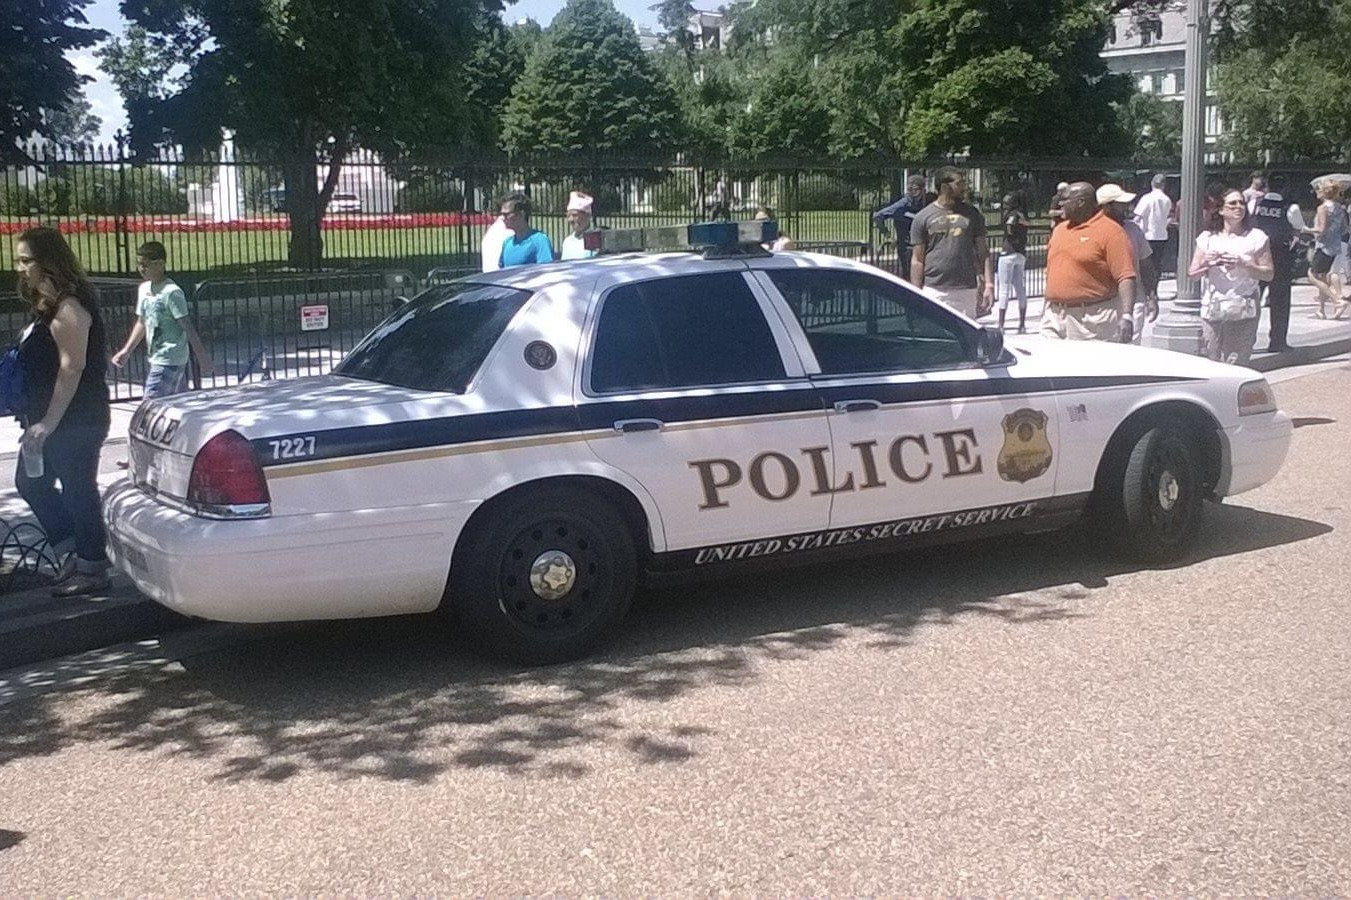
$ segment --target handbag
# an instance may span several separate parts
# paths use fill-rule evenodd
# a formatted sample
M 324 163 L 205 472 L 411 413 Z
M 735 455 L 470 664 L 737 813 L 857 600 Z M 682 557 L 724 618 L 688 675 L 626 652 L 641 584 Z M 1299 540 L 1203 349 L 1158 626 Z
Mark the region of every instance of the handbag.
M 19 354 L 19 346 L 15 345 L 8 349 L 0 358 L 0 415 L 11 415 L 22 418 L 25 402 L 24 379 L 22 365 Z
M 1260 293 L 1260 284 L 1253 279 L 1245 277 L 1236 281 L 1233 286 L 1225 290 L 1220 290 L 1207 278 L 1200 317 L 1208 321 L 1223 322 L 1232 322 L 1255 318 L 1259 315 L 1258 300 Z
M 1247 295 L 1232 291 L 1220 292 L 1212 286 L 1207 286 L 1202 312 L 1202 318 L 1209 321 L 1219 321 L 1228 322 L 1256 318 L 1258 314 L 1258 299 L 1256 295 Z

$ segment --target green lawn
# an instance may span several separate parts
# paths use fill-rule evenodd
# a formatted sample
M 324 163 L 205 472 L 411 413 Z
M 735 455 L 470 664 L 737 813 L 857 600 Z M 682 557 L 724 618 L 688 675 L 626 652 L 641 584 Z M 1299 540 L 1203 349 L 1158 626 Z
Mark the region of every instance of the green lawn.
M 158 240 L 166 245 L 171 272 L 185 273 L 194 280 L 284 266 L 289 236 L 287 231 L 143 232 L 121 235 L 114 233 L 69 233 L 73 250 L 92 274 L 135 277 L 135 250 L 143 241 Z M 324 231 L 326 263 L 336 268 L 375 266 L 409 270 L 420 277 L 435 266 L 477 264 L 482 225 L 407 228 L 331 229 Z M 801 243 L 869 240 L 869 214 L 864 211 L 805 211 L 782 219 L 781 230 Z M 689 220 L 677 214 L 668 214 L 601 216 L 596 224 L 616 228 L 679 224 Z M 557 246 L 566 232 L 566 219 L 560 215 L 536 215 L 534 224 L 549 234 Z M 7 274 L 13 271 L 13 238 L 0 241 L 0 265 Z M 12 276 L 0 280 L 0 290 L 12 289 Z

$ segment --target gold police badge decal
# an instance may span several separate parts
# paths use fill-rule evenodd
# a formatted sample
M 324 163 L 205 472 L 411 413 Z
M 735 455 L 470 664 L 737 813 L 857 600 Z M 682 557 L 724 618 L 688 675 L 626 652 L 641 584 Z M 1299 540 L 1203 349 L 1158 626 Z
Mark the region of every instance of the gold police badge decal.
M 1043 412 L 1024 407 L 1007 415 L 1003 418 L 1004 442 L 997 459 L 997 466 L 1000 476 L 1005 480 L 1023 483 L 1040 476 L 1049 469 L 1052 461 L 1052 448 L 1046 433 L 1047 415 Z

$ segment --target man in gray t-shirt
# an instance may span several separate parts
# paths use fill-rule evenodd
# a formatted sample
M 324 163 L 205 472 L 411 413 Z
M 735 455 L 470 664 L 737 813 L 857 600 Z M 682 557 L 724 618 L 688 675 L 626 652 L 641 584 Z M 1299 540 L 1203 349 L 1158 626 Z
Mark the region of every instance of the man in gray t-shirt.
M 993 267 L 988 248 L 986 225 L 981 212 L 966 202 L 966 183 L 962 174 L 954 169 L 944 169 L 937 172 L 938 199 L 915 215 L 911 231 L 912 254 L 911 281 L 918 286 L 930 288 L 944 294 L 944 303 L 973 319 L 989 311 L 993 301 Z

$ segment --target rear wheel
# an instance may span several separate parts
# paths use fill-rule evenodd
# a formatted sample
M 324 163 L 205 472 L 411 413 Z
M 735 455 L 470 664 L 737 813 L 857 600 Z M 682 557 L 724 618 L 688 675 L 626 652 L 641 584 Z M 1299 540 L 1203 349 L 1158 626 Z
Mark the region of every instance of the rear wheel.
M 448 600 L 450 609 L 474 639 L 482 640 L 495 655 L 530 664 L 558 662 L 582 656 L 608 636 L 629 610 L 636 584 L 637 565 L 633 538 L 619 513 L 600 498 L 573 489 L 543 489 L 537 493 L 523 492 L 490 512 L 461 543 L 453 560 Z
M 1147 430 L 1134 441 L 1118 470 L 1119 474 L 1107 482 L 1110 517 L 1130 554 L 1141 561 L 1156 563 L 1176 561 L 1192 547 L 1199 533 L 1205 487 L 1199 441 L 1191 430 L 1170 425 L 1160 425 Z

